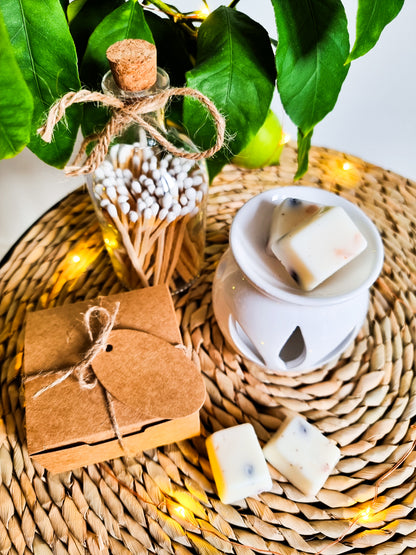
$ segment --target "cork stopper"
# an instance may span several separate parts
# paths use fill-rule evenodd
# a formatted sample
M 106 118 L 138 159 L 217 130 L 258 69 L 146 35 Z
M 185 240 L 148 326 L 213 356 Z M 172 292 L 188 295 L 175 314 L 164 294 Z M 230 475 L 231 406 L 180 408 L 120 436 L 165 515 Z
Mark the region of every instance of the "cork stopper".
M 115 81 L 119 88 L 124 90 L 133 92 L 144 90 L 154 85 L 157 79 L 156 49 L 155 45 L 144 40 L 138 39 L 127 39 L 115 43 L 107 49 L 106 54 Z

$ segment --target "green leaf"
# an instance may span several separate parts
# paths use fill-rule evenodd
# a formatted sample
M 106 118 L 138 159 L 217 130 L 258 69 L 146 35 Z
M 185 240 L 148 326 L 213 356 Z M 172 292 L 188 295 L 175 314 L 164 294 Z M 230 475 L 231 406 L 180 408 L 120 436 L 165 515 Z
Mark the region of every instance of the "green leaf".
M 64 8 L 64 12 L 66 8 L 66 10 L 68 22 L 71 24 L 72 20 L 77 16 L 80 11 L 85 5 L 87 1 L 88 0 L 74 0 L 70 3 L 66 0 L 61 0 L 61 4 L 62 4 Z M 65 5 L 66 3 L 66 7 L 65 9 Z
M 67 11 L 69 4 L 69 0 L 60 0 L 60 3 L 63 10 L 66 15 Z M 76 1 L 78 0 L 73 0 Z
M 106 107 L 88 103 L 83 105 L 83 111 L 81 125 L 82 132 L 85 137 L 97 133 L 104 128 L 104 127 L 109 120 L 111 116 L 110 110 Z
M 385 26 L 395 18 L 403 7 L 404 0 L 390 0 L 386 2 L 385 0 L 359 0 L 358 5 L 356 28 L 356 40 L 347 61 L 350 62 L 355 59 L 364 55 L 375 46 Z
M 103 19 L 118 7 L 124 4 L 124 0 L 86 0 L 75 0 L 69 5 L 68 12 L 68 17 L 71 33 L 76 46 L 77 53 L 79 61 L 82 61 L 89 38 L 94 30 Z
M 275 12 L 278 35 L 278 44 L 276 52 L 276 60 L 278 77 L 277 82 L 280 97 L 285 110 L 291 119 L 300 129 L 305 136 L 333 109 L 349 67 L 345 65 L 349 50 L 349 38 L 347 26 L 347 20 L 341 0 L 319 0 L 319 2 L 310 0 L 272 0 Z
M 157 50 L 157 60 L 158 66 L 164 69 L 169 75 L 172 86 L 183 86 L 186 81 L 185 73 L 192 68 L 192 63 L 190 57 L 190 49 L 196 45 L 190 45 L 180 26 L 169 19 L 160 17 L 153 13 L 145 10 L 144 14 L 152 34 Z
M 278 35 L 278 45 L 276 50 L 277 84 L 281 100 L 285 110 L 291 119 L 298 127 L 298 170 L 295 178 L 300 177 L 307 169 L 311 135 L 315 125 L 325 117 L 334 107 L 349 68 L 345 63 L 349 50 L 349 38 L 345 10 L 340 0 L 296 0 L 272 0 L 275 12 Z
M 31 130 L 31 139 L 28 147 L 42 160 L 57 167 L 63 167 L 71 155 L 79 123 L 79 107 L 73 107 L 68 110 L 64 121 L 60 122 L 55 129 L 54 138 L 51 144 L 45 143 L 37 134 L 37 130 L 43 122 L 50 107 L 57 99 L 70 90 L 78 90 L 80 86 L 75 49 L 61 5 L 59 0 L 2 0 L 2 10 L 7 28 L 19 67 L 34 100 L 34 112 Z
M 199 90 L 213 101 L 221 113 L 226 115 L 227 134 L 230 138 L 227 145 L 208 162 L 211 178 L 237 153 L 251 140 L 266 118 L 273 94 L 275 81 L 275 69 L 273 52 L 268 35 L 263 27 L 244 14 L 228 7 L 223 6 L 216 9 L 200 26 L 197 41 L 197 58 L 195 68 L 187 73 L 187 82 L 188 86 Z M 206 110 L 199 102 L 185 97 L 184 106 L 184 122 L 196 145 L 201 148 L 206 149 L 214 144 L 216 135 L 213 123 Z
M 298 147 L 298 151 L 297 155 L 298 165 L 297 171 L 294 177 L 294 181 L 300 179 L 306 172 L 308 168 L 308 163 L 309 153 L 313 131 L 311 131 L 307 134 L 305 136 L 299 128 L 298 130 L 298 141 L 297 139 Z
M 186 79 L 185 75 L 193 66 L 191 59 L 191 53 L 196 50 L 196 37 L 195 39 L 184 33 L 180 25 L 167 18 L 162 18 L 151 12 L 144 10 L 146 20 L 151 30 L 157 50 L 157 64 L 168 73 L 170 80 L 172 86 L 182 87 L 186 83 Z M 182 97 L 175 97 L 168 104 L 166 108 L 166 118 L 182 126 L 183 101 Z
M 5 25 L 1 11 L 0 13 L 0 90 L 2 91 L 0 95 L 0 159 L 13 157 L 23 149 L 30 139 L 31 122 L 33 110 L 33 101 L 29 90 L 21 74 L 20 69 L 16 61 L 12 47 Z
M 145 21 L 143 9 L 135 0 L 129 0 L 104 18 L 91 35 L 81 68 L 81 75 L 84 82 L 94 89 L 100 89 L 102 77 L 109 69 L 106 53 L 107 48 L 114 43 L 121 40 L 134 38 L 143 39 L 154 43 L 153 37 L 149 27 Z M 103 107 L 87 104 L 83 109 L 82 132 L 86 136 L 98 131 L 104 127 L 110 116 L 109 110 Z
M 139 3 L 134 0 L 130 0 L 106 16 L 96 28 L 90 37 L 81 67 L 81 75 L 83 82 L 96 89 L 100 84 L 102 78 L 109 69 L 109 65 L 106 55 L 106 50 L 115 42 L 126 39 L 142 39 L 154 43 L 153 37 L 149 27 L 144 17 L 143 9 Z

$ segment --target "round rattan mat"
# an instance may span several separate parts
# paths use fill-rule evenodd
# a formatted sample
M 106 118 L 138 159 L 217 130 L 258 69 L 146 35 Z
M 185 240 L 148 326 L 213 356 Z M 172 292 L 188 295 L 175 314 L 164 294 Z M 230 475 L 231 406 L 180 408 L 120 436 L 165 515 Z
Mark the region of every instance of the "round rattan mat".
M 412 446 L 416 410 L 415 343 L 416 328 L 415 263 L 416 184 L 397 175 L 337 152 L 313 148 L 309 173 L 299 183 L 334 190 L 361 206 L 377 225 L 385 244 L 385 262 L 382 274 L 371 290 L 371 304 L 367 320 L 356 340 L 339 359 L 314 372 L 296 378 L 267 373 L 240 358 L 226 346 L 214 318 L 211 302 L 211 286 L 217 262 L 228 245 L 228 229 L 236 211 L 246 200 L 269 187 L 291 184 L 295 169 L 295 150 L 286 147 L 281 166 L 246 172 L 229 166 L 213 184 L 210 195 L 205 269 L 197 284 L 175 301 L 185 345 L 193 348 L 193 356 L 205 379 L 208 397 L 201 414 L 202 432 L 197 438 L 127 457 L 57 475 L 50 474 L 28 457 L 24 429 L 24 404 L 20 386 L 26 312 L 121 291 L 105 252 L 87 193 L 78 189 L 42 217 L 17 244 L 0 270 L 1 359 L 0 466 L 0 553 L 239 553 L 347 553 L 416 553 L 416 451 L 389 475 L 385 475 Z M 303 414 L 342 449 L 342 458 L 317 498 L 305 498 L 272 468 L 273 490 L 235 505 L 224 505 L 217 498 L 204 445 L 204 437 L 216 429 L 251 421 L 262 444 L 279 425 L 287 409 Z M 374 498 L 376 480 L 383 476 L 374 513 L 368 520 L 359 519 L 351 528 L 353 518 Z M 329 545 L 347 531 L 346 536 L 334 546 Z

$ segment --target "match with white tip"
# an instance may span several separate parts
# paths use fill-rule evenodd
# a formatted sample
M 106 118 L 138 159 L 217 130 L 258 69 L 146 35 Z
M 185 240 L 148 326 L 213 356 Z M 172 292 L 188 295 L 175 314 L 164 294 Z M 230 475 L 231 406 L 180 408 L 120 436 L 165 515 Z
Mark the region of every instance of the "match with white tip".
M 110 224 L 120 232 L 120 244 L 125 246 L 126 258 L 117 255 L 117 265 L 130 266 L 129 287 L 135 287 L 139 275 L 141 285 L 153 285 L 171 280 L 172 289 L 177 288 L 173 280 L 188 282 L 197 276 L 202 260 L 203 238 L 196 245 L 194 236 L 188 234 L 188 226 L 204 199 L 208 188 L 207 177 L 198 163 L 157 151 L 141 141 L 132 145 L 116 144 L 110 148 L 108 158 L 93 172 L 93 189 L 97 204 L 104 209 Z M 109 256 L 115 256 L 112 248 Z

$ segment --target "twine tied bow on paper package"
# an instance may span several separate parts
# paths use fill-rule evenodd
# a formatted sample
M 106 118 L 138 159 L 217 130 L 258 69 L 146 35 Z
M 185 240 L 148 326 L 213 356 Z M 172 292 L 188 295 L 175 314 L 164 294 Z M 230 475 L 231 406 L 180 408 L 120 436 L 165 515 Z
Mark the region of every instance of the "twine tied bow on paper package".
M 73 164 L 65 168 L 65 173 L 70 176 L 92 173 L 104 160 L 113 137 L 120 135 L 132 122 L 138 123 L 160 144 L 167 150 L 174 155 L 192 160 L 199 160 L 211 157 L 220 150 L 224 142 L 225 132 L 225 120 L 211 100 L 195 89 L 185 87 L 183 88 L 170 88 L 151 96 L 124 101 L 116 97 L 101 93 L 84 90 L 67 93 L 51 107 L 45 123 L 37 132 L 44 141 L 50 143 L 52 140 L 54 127 L 64 116 L 67 108 L 77 103 L 92 102 L 97 102 L 112 109 L 112 116 L 102 131 L 85 138 Z M 213 118 L 217 133 L 216 143 L 210 148 L 201 152 L 189 152 L 178 148 L 167 139 L 151 124 L 142 116 L 164 107 L 172 96 L 187 96 L 198 100 L 205 105 Z M 84 162 L 80 165 L 89 144 L 96 141 L 96 145 Z
M 94 368 L 94 362 L 97 356 L 104 352 L 112 350 L 112 341 L 110 336 L 112 332 L 117 333 L 114 328 L 121 302 L 115 302 L 113 311 L 107 310 L 104 306 L 95 305 L 89 308 L 83 316 L 83 323 L 91 342 L 91 346 L 76 364 L 66 368 L 45 370 L 25 377 L 25 383 L 41 377 L 50 376 L 57 376 L 54 381 L 38 390 L 33 395 L 34 399 L 57 386 L 72 376 L 78 380 L 81 389 L 93 389 L 97 386 L 101 388 L 105 399 L 106 408 L 114 432 L 122 449 L 126 451 L 114 408 L 114 398 Z M 183 351 L 185 355 L 189 357 L 186 347 L 180 343 L 173 345 L 159 338 L 158 340 L 170 346 Z M 129 332 L 140 335 L 151 333 L 132 330 L 123 329 L 117 331 L 123 333 Z M 94 333 L 94 319 L 98 325 L 98 329 Z M 130 355 L 126 351 L 126 356 Z
M 114 326 L 119 309 L 120 303 L 116 301 L 113 313 L 101 306 L 93 306 L 88 309 L 84 315 L 83 320 L 85 328 L 92 343 L 90 347 L 80 361 L 76 364 L 68 368 L 46 370 L 26 377 L 24 381 L 28 382 L 43 376 L 53 375 L 57 376 L 55 380 L 46 386 L 38 390 L 33 396 L 35 398 L 62 383 L 72 375 L 78 380 L 79 384 L 82 389 L 93 389 L 98 385 L 102 388 L 105 398 L 107 411 L 109 415 L 113 429 L 117 437 L 121 447 L 124 449 L 122 437 L 115 414 L 112 395 L 98 379 L 94 372 L 92 363 L 96 356 L 106 350 L 108 343 L 110 334 Z M 94 338 L 92 323 L 94 317 L 98 319 L 100 327 L 97 337 Z

